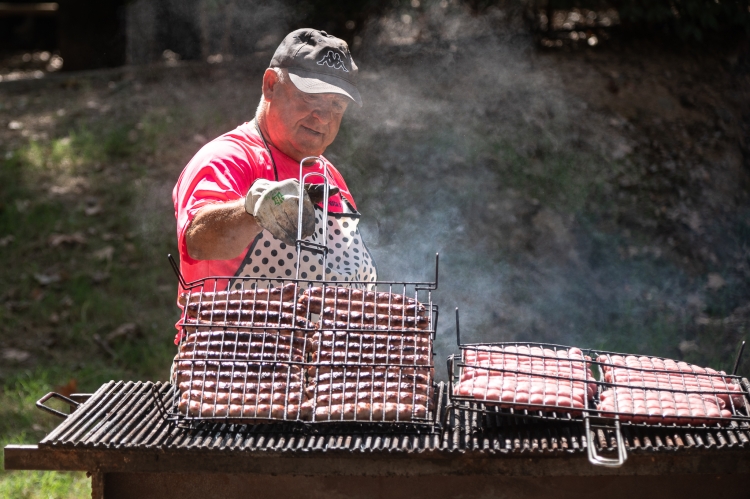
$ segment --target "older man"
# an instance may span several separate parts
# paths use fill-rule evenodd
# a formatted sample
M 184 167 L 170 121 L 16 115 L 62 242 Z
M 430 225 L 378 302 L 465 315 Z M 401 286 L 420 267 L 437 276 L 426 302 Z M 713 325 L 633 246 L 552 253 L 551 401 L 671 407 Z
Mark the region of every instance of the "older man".
M 362 105 L 356 84 L 357 68 L 344 41 L 317 30 L 301 29 L 287 35 L 276 51 L 263 77 L 262 96 L 254 119 L 211 141 L 199 151 L 184 169 L 173 191 L 182 272 L 187 282 L 209 276 L 253 276 L 282 279 L 296 276 L 297 253 L 296 249 L 299 163 L 303 158 L 314 156 L 320 159 L 304 165 L 304 173 L 325 173 L 332 188 L 328 203 L 328 213 L 324 213 L 320 185 L 304 195 L 303 239 L 322 245 L 323 224 L 328 224 L 328 252 L 326 269 L 320 256 L 303 250 L 300 260 L 300 279 L 343 281 L 376 281 L 376 268 L 358 230 L 359 212 L 342 176 L 322 155 L 335 138 L 350 100 Z M 241 283 L 229 278 L 227 286 L 240 288 Z M 323 178 L 311 175 L 308 182 L 320 184 Z

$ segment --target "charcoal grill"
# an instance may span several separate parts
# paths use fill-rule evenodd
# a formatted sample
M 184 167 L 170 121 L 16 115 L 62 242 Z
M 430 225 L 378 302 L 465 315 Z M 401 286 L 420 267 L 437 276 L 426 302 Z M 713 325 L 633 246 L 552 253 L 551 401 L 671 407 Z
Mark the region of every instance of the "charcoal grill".
M 350 423 L 325 425 L 204 423 L 199 429 L 184 428 L 164 420 L 151 394 L 154 390 L 165 405 L 174 396 L 175 386 L 165 383 L 111 381 L 89 396 L 77 396 L 69 402 L 75 410 L 37 445 L 10 445 L 5 448 L 5 469 L 80 470 L 91 472 L 94 499 L 169 499 L 242 498 L 252 492 L 270 498 L 305 497 L 333 497 L 411 499 L 495 497 L 579 499 L 622 498 L 706 497 L 715 496 L 744 497 L 750 475 L 750 430 L 739 427 L 694 428 L 623 425 L 622 440 L 629 453 L 628 461 L 620 468 L 593 467 L 587 460 L 587 448 L 594 445 L 601 452 L 614 451 L 615 441 L 605 432 L 595 431 L 591 440 L 581 424 L 479 412 L 448 403 L 447 386 L 439 382 L 436 414 L 445 414 L 443 425 L 407 427 Z
M 725 395 L 729 403 L 727 408 L 730 414 L 722 418 L 697 416 L 671 416 L 660 421 L 657 417 L 633 418 L 633 413 L 620 410 L 601 411 L 598 407 L 602 391 L 620 388 L 628 390 L 632 399 L 634 390 L 656 390 L 642 382 L 622 383 L 615 379 L 606 382 L 604 368 L 614 366 L 613 356 L 625 357 L 631 355 L 590 349 L 580 349 L 584 357 L 579 361 L 572 361 L 559 356 L 558 352 L 571 350 L 569 346 L 535 342 L 493 342 L 461 344 L 459 312 L 456 308 L 456 332 L 457 344 L 461 352 L 459 356 L 451 355 L 448 360 L 450 405 L 490 416 L 541 420 L 557 423 L 582 424 L 589 439 L 593 440 L 595 433 L 614 443 L 605 447 L 616 452 L 616 458 L 605 457 L 599 454 L 595 446 L 588 446 L 588 456 L 591 464 L 613 467 L 622 466 L 628 457 L 623 440 L 622 427 L 670 428 L 687 427 L 697 432 L 724 426 L 746 429 L 750 428 L 750 385 L 746 379 L 735 374 L 744 348 L 744 341 L 740 346 L 733 374 L 717 373 L 698 373 L 693 366 L 693 374 L 699 374 L 711 380 L 711 389 L 698 391 L 688 389 L 685 385 L 685 373 L 679 372 L 674 375 L 682 378 L 683 386 L 659 386 L 658 391 L 682 394 L 700 393 L 704 397 L 715 399 L 718 406 L 720 396 Z M 516 400 L 517 393 L 512 393 L 513 400 L 500 401 L 486 396 L 468 396 L 457 393 L 457 384 L 466 368 L 487 372 L 487 377 L 493 372 L 509 374 L 514 377 L 526 376 L 570 385 L 571 391 L 574 383 L 596 386 L 592 397 L 584 396 L 582 406 L 572 407 L 568 405 L 540 404 Z M 516 355 L 525 358 L 539 358 L 546 362 L 564 365 L 596 365 L 598 377 L 594 378 L 585 376 L 586 368 L 582 369 L 585 377 L 565 376 L 514 369 L 508 369 L 467 362 L 467 352 L 497 352 L 508 347 L 537 347 L 554 351 L 559 357 L 554 360 L 547 356 L 524 353 Z M 653 364 L 639 367 L 617 366 L 627 371 L 633 371 L 625 377 L 638 379 L 638 375 L 660 371 Z M 663 362 L 669 359 L 648 357 Z M 727 385 L 732 385 L 736 390 L 729 391 Z

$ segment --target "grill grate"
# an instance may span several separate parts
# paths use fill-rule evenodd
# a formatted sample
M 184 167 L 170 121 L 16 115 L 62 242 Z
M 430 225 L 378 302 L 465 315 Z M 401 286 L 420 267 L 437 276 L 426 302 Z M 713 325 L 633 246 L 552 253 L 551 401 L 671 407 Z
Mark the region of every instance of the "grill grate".
M 343 451 L 352 452 L 452 452 L 509 455 L 521 454 L 564 455 L 586 452 L 588 443 L 581 425 L 479 412 L 479 407 L 445 407 L 447 387 L 439 383 L 436 413 L 441 414 L 446 409 L 445 424 L 421 427 L 394 425 L 360 425 L 355 423 L 306 426 L 283 423 L 246 425 L 203 422 L 194 429 L 186 429 L 164 420 L 152 394 L 152 390 L 165 405 L 173 398 L 176 388 L 169 383 L 131 382 L 113 381 L 104 385 L 39 443 L 39 447 L 79 449 L 83 451 L 88 449 L 181 451 L 246 452 L 270 451 L 287 453 Z M 730 426 L 721 428 L 706 428 L 626 426 L 622 429 L 623 442 L 629 452 L 672 452 L 678 450 L 712 450 L 716 452 L 737 449 L 750 449 L 750 429 Z M 614 450 L 614 441 L 609 434 L 603 433 L 603 440 L 598 434 L 593 444 L 601 451 Z

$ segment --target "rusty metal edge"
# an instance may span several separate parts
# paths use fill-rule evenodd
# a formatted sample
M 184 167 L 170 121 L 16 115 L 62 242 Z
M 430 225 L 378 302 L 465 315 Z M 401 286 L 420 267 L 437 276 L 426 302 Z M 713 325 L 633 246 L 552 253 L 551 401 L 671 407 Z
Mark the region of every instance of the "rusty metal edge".
M 545 476 L 647 475 L 692 474 L 737 474 L 750 475 L 750 452 L 743 450 L 726 450 L 719 452 L 709 450 L 659 454 L 647 453 L 633 453 L 622 468 L 607 468 L 590 466 L 584 454 L 549 455 L 545 454 L 516 456 L 473 453 L 447 453 L 438 451 L 418 453 L 377 453 L 355 454 L 348 452 L 307 453 L 303 455 L 278 452 L 253 453 L 197 451 L 126 450 L 46 448 L 33 445 L 7 445 L 5 449 L 5 470 L 37 470 L 119 472 L 170 472 L 243 473 L 263 475 L 332 476 L 387 476 L 464 475 Z

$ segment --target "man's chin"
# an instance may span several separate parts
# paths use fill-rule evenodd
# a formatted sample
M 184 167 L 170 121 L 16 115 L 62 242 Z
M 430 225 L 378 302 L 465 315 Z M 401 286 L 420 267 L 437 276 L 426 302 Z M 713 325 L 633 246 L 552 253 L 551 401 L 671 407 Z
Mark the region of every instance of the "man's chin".
M 321 140 L 313 141 L 306 140 L 304 141 L 298 141 L 295 148 L 306 156 L 320 156 L 324 152 L 325 148 L 322 138 Z

